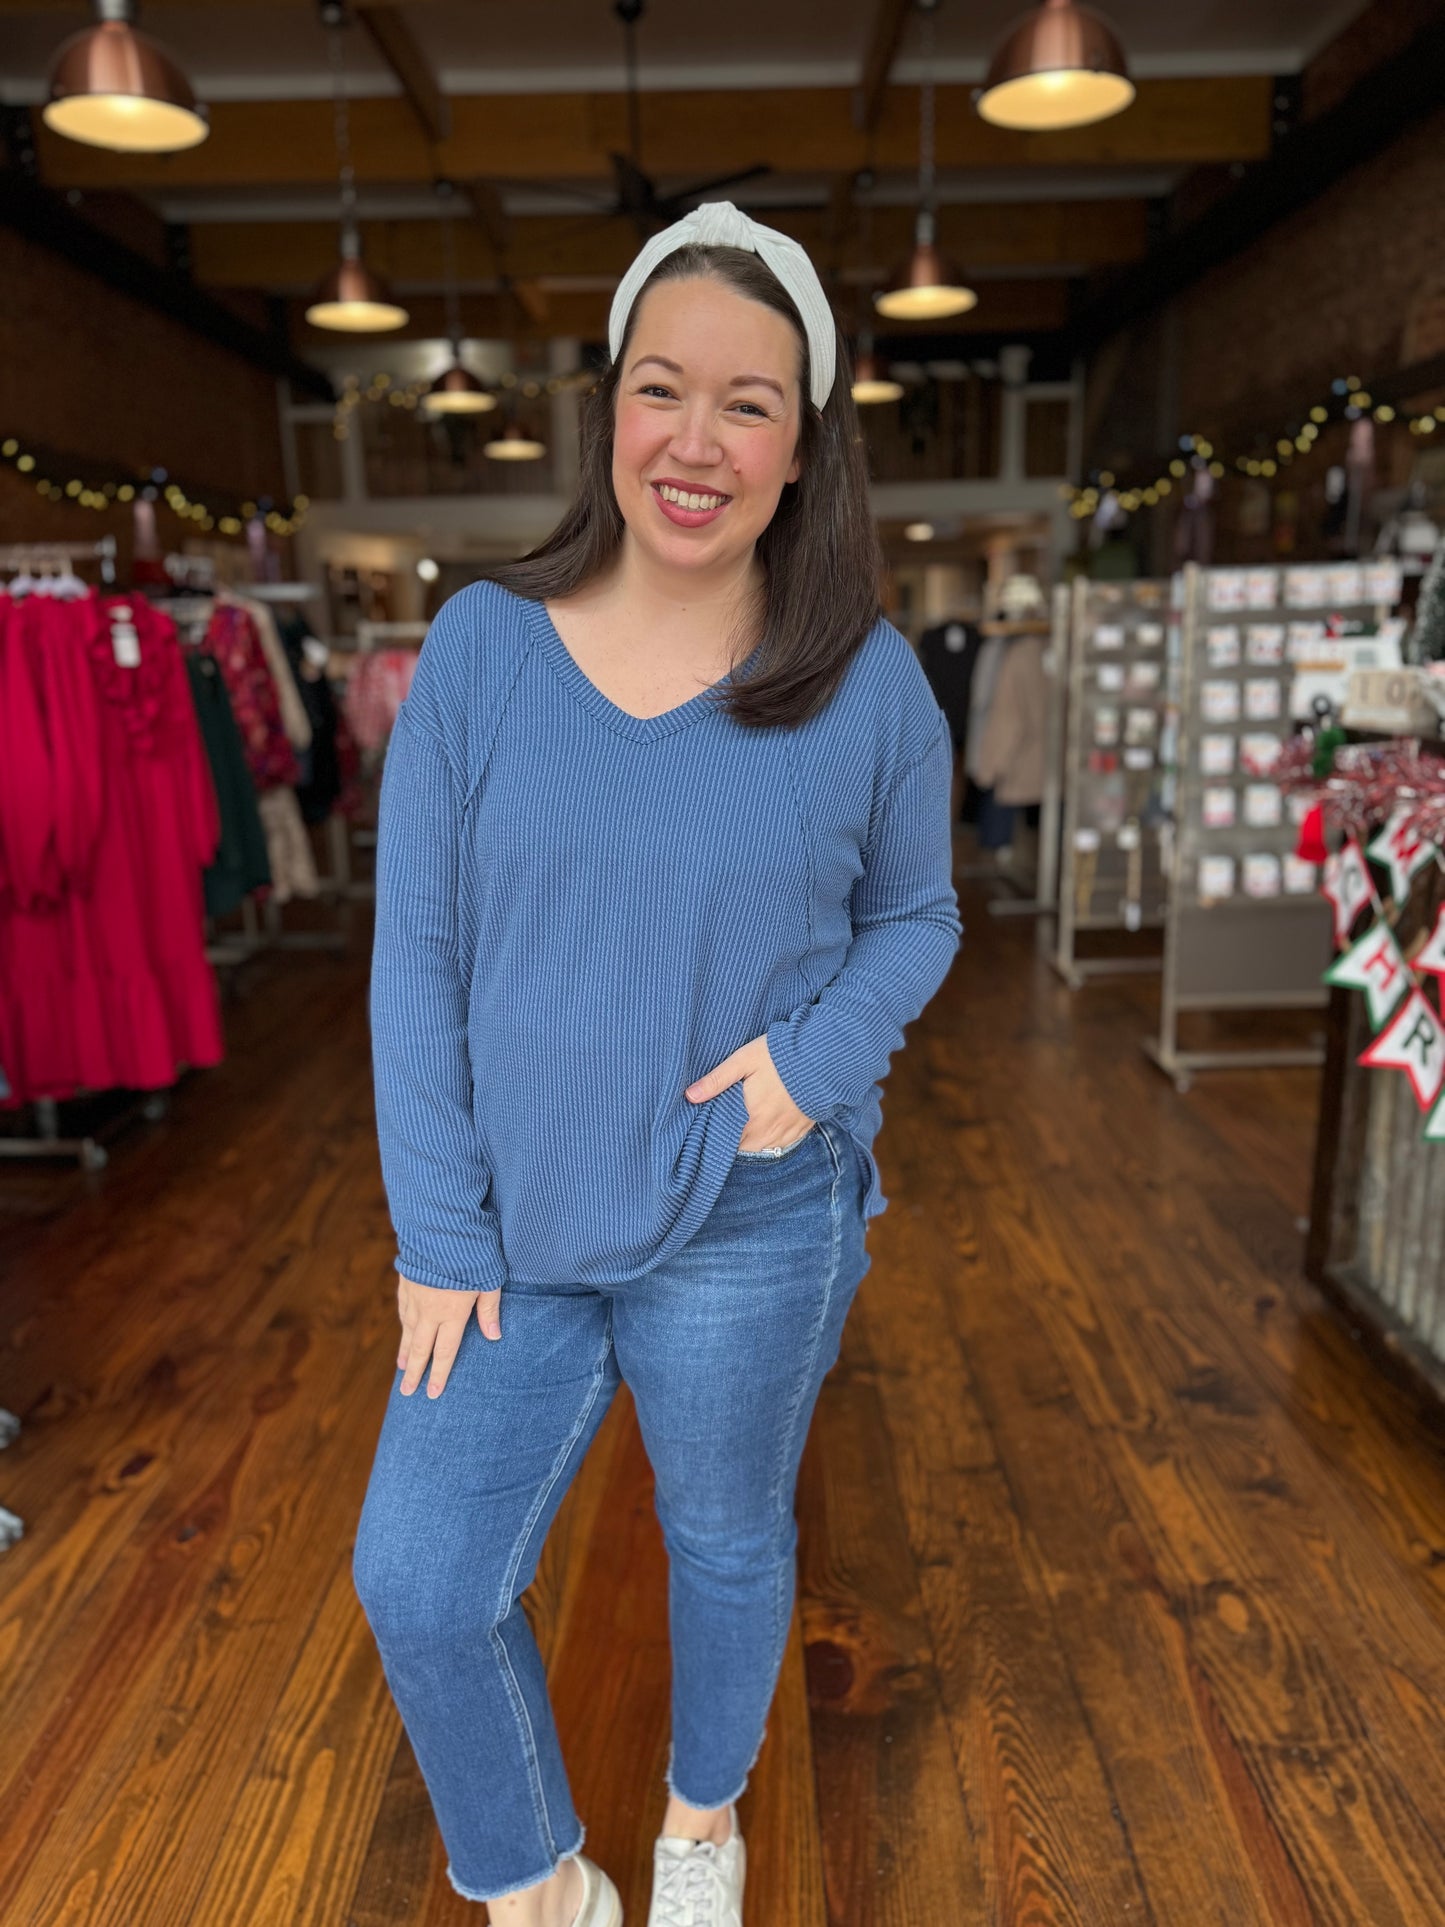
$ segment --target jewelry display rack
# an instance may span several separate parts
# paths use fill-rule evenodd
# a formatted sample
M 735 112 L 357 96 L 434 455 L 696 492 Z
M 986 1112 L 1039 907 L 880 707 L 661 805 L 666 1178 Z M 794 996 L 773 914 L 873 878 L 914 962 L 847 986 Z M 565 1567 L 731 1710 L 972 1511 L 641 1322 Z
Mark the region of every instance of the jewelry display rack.
M 1178 650 L 1178 617 L 1166 579 L 1096 583 L 1079 577 L 1072 586 L 1067 619 L 1067 703 L 1062 760 L 1062 812 L 1054 969 L 1075 990 L 1095 978 L 1160 970 L 1158 956 L 1078 954 L 1080 932 L 1137 932 L 1162 928 L 1167 894 L 1170 786 L 1172 782 L 1171 696 Z
M 1159 1037 L 1144 1040 L 1146 1053 L 1184 1092 L 1198 1070 L 1318 1065 L 1324 1056 L 1320 1045 L 1184 1049 L 1179 1036 L 1181 1014 L 1323 1009 L 1328 999 L 1321 977 L 1330 959 L 1330 910 L 1318 892 L 1318 870 L 1294 855 L 1303 806 L 1296 798 L 1287 803 L 1269 774 L 1291 730 L 1291 687 L 1329 630 L 1371 629 L 1400 595 L 1399 564 L 1384 561 L 1238 568 L 1184 568 L 1175 832 L 1166 924 Z

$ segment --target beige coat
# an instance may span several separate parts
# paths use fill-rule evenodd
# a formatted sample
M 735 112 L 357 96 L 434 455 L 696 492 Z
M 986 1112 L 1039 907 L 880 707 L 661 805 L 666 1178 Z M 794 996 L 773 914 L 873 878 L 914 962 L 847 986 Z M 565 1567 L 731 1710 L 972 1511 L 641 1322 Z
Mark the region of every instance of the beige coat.
M 984 788 L 993 788 L 998 803 L 1023 807 L 1041 801 L 1044 785 L 1048 689 L 1044 666 L 1046 638 L 1026 635 L 1009 642 L 1000 665 L 992 703 L 980 748 L 976 781 Z

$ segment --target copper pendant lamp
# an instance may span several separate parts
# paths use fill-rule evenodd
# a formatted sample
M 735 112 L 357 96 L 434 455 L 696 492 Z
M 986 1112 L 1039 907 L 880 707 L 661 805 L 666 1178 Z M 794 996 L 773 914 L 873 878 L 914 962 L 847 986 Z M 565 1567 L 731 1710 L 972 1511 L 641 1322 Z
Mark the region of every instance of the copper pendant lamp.
M 341 210 L 341 239 L 339 263 L 322 279 L 306 310 L 306 321 L 319 328 L 350 333 L 384 332 L 407 324 L 409 312 L 393 299 L 384 281 L 367 267 L 361 257 L 354 172 L 351 157 L 347 106 L 342 72 L 339 22 L 328 22 L 328 51 L 332 66 L 335 137 L 339 163 Z
M 430 414 L 478 414 L 496 408 L 496 398 L 473 373 L 459 361 L 460 343 L 452 342 L 454 361 L 432 384 L 423 402 L 424 407 Z
M 851 391 L 852 399 L 859 406 L 887 403 L 900 399 L 903 393 L 902 385 L 893 379 L 886 361 L 876 351 L 871 330 L 862 325 L 858 330 Z
M 931 208 L 921 208 L 917 216 L 914 249 L 908 261 L 885 290 L 876 296 L 873 304 L 879 313 L 890 319 L 915 320 L 941 319 L 967 312 L 977 305 L 977 293 L 965 284 L 962 275 L 936 247 L 934 216 Z
M 500 434 L 486 443 L 483 452 L 488 457 L 497 460 L 521 461 L 541 459 L 546 453 L 546 444 L 529 436 L 519 421 L 511 420 Z
M 360 257 L 359 238 L 354 227 L 344 229 L 339 262 L 320 282 L 306 310 L 306 318 L 313 326 L 339 332 L 364 333 L 388 331 L 406 324 L 409 312 L 393 299 L 385 281 L 371 271 Z
M 450 181 L 437 181 L 436 188 L 442 211 L 446 283 L 447 327 L 452 359 L 450 364 L 432 383 L 422 405 L 430 415 L 461 415 L 487 412 L 497 407 L 495 395 L 461 362 L 462 332 L 452 210 L 454 191 Z
M 886 363 L 880 355 L 870 350 L 859 354 L 855 360 L 851 391 L 854 402 L 860 406 L 886 403 L 900 399 L 903 393 L 902 384 L 893 379 Z
M 158 45 L 135 28 L 136 0 L 94 0 L 95 23 L 66 39 L 56 56 L 42 118 L 49 128 L 68 139 L 117 152 L 162 153 L 185 150 L 202 143 L 211 131 L 184 73 Z
M 1053 131 L 1091 124 L 1124 110 L 1136 97 L 1123 49 L 1112 28 L 1100 15 L 1073 0 L 1047 0 L 1012 30 L 996 53 L 976 105 L 981 117 L 993 124 L 1014 130 Z
M 920 88 L 920 136 L 919 205 L 915 228 L 915 244 L 910 258 L 883 292 L 874 296 L 875 310 L 891 320 L 938 320 L 967 312 L 977 304 L 977 295 L 937 248 L 934 207 L 934 99 L 931 72 L 932 50 L 932 14 L 938 0 L 921 0 L 924 78 Z

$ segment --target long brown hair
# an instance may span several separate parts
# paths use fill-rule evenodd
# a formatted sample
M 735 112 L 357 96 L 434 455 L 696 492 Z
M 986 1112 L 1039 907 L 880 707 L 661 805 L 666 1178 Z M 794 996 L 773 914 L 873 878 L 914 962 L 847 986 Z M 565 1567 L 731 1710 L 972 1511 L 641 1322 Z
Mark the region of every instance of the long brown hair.
M 616 395 L 638 308 L 647 290 L 662 281 L 709 276 L 787 317 L 796 332 L 800 350 L 800 477 L 784 487 L 774 516 L 754 546 L 764 574 L 763 600 L 740 616 L 733 659 L 740 664 L 760 645 L 760 660 L 751 675 L 731 682 L 716 698 L 739 723 L 755 726 L 793 726 L 825 707 L 857 648 L 879 614 L 882 553 L 869 500 L 861 430 L 849 382 L 850 355 L 836 323 L 836 378 L 821 412 L 812 403 L 806 333 L 792 298 L 758 255 L 738 247 L 690 244 L 665 257 L 648 278 L 633 304 L 617 358 L 583 399 L 580 420 L 579 479 L 575 500 L 552 533 L 523 557 L 483 569 L 481 576 L 533 601 L 566 597 L 612 562 L 625 528 L 611 478 Z

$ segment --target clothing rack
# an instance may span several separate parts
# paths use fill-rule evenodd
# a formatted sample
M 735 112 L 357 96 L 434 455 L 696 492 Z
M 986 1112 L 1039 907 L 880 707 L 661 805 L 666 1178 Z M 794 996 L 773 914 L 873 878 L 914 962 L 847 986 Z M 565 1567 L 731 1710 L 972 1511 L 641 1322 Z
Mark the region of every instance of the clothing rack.
M 356 653 L 368 653 L 379 647 L 408 647 L 414 644 L 420 647 L 431 625 L 425 621 L 412 620 L 402 621 L 380 621 L 360 620 L 357 625 L 356 638 Z
M 33 1158 L 74 1158 L 83 1170 L 97 1172 L 106 1166 L 109 1155 L 98 1131 L 70 1138 L 60 1136 L 58 1102 L 54 1099 L 34 1099 L 30 1106 L 37 1126 L 33 1134 L 0 1137 L 0 1161 Z M 102 1127 L 104 1136 L 116 1135 L 138 1117 L 156 1123 L 165 1117 L 169 1109 L 169 1092 L 153 1091 L 139 1094 L 133 1103 L 122 1108 Z M 102 1094 L 81 1094 L 75 1101 L 83 1101 L 85 1096 Z
M 15 570 L 47 567 L 56 564 L 91 559 L 99 559 L 102 582 L 108 585 L 115 583 L 117 544 L 112 534 L 93 542 L 52 542 L 0 545 L 0 572 Z

